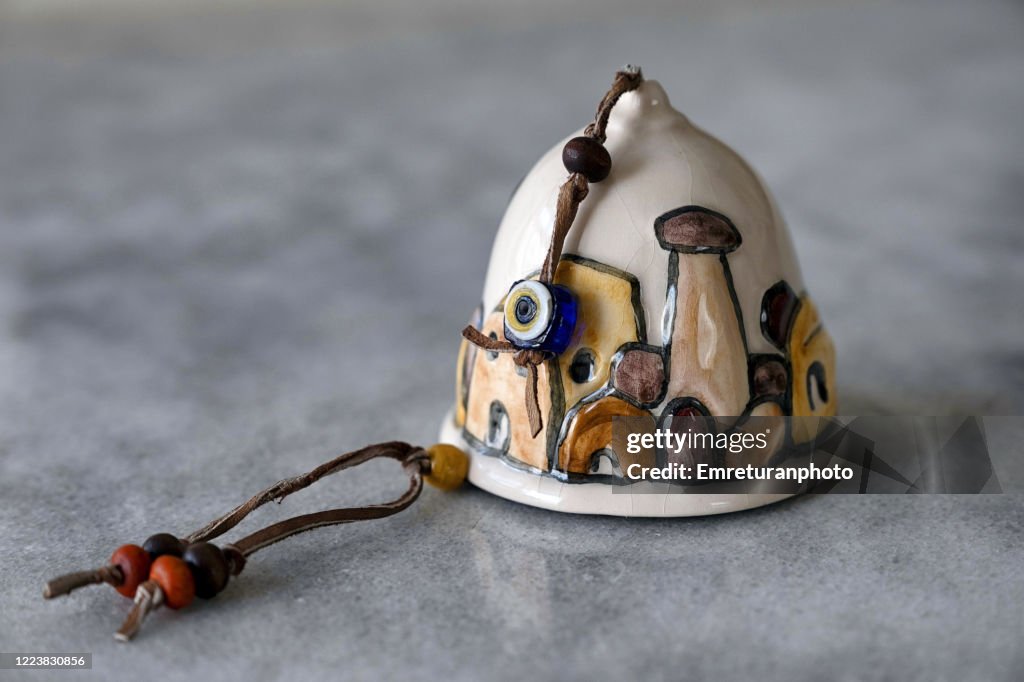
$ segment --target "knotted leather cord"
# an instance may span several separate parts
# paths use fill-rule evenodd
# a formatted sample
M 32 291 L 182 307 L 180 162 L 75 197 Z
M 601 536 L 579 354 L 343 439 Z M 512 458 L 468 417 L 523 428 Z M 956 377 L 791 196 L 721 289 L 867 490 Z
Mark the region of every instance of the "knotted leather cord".
M 395 441 L 368 446 L 339 456 L 302 475 L 282 480 L 267 488 L 226 514 L 181 540 L 188 545 L 215 538 L 232 529 L 257 508 L 271 501 L 278 501 L 332 474 L 377 458 L 385 457 L 399 461 L 409 478 L 409 488 L 399 497 L 385 504 L 333 509 L 291 517 L 266 527 L 221 548 L 230 574 L 237 575 L 243 570 L 248 556 L 261 549 L 296 534 L 320 527 L 387 517 L 406 509 L 417 499 L 422 490 L 424 477 L 432 472 L 431 455 L 422 448 Z M 148 614 L 160 607 L 167 599 L 158 581 L 151 576 L 137 586 L 133 606 L 115 637 L 120 641 L 129 642 L 139 630 Z M 53 598 L 87 585 L 105 582 L 119 588 L 126 579 L 119 566 L 111 565 L 99 569 L 66 574 L 48 582 L 44 589 L 44 598 Z
M 532 436 L 536 437 L 544 426 L 538 399 L 538 367 L 547 360 L 552 358 L 554 354 L 534 349 L 518 349 L 510 341 L 490 338 L 471 325 L 462 330 L 463 338 L 483 350 L 500 353 L 512 353 L 514 364 L 526 370 L 525 403 Z M 538 280 L 546 284 L 551 284 L 560 261 L 565 239 L 576 217 L 579 206 L 589 193 L 589 180 L 581 173 L 571 173 L 559 190 L 554 223 L 547 253 Z M 593 121 L 585 129 L 583 135 L 591 138 L 602 144 L 606 141 L 606 128 L 612 109 L 622 95 L 636 89 L 644 81 L 639 67 L 628 66 L 617 72 L 611 87 L 601 100 Z
M 359 507 L 334 509 L 292 517 L 263 528 L 225 547 L 225 551 L 235 550 L 244 558 L 261 549 L 293 535 L 320 527 L 387 517 L 406 509 L 418 498 L 423 486 L 423 475 L 429 471 L 430 457 L 424 449 L 401 442 L 395 441 L 368 446 L 339 456 L 302 475 L 282 480 L 267 488 L 223 516 L 184 538 L 186 544 L 208 541 L 219 536 L 233 528 L 255 509 L 271 501 L 277 502 L 329 475 L 380 457 L 390 458 L 401 462 L 410 480 L 409 487 L 403 495 L 388 503 Z M 237 574 L 242 569 L 239 565 L 233 572 Z
M 401 442 L 386 442 L 343 454 L 303 475 L 281 480 L 201 529 L 183 538 L 184 544 L 191 544 L 216 538 L 234 527 L 254 510 L 271 501 L 280 501 L 326 476 L 380 457 L 398 460 L 409 477 L 411 483 L 405 493 L 395 500 L 379 505 L 350 508 L 340 508 L 292 517 L 264 528 L 222 548 L 232 574 L 236 575 L 242 571 L 249 555 L 262 548 L 296 534 L 319 527 L 387 517 L 405 509 L 417 499 L 423 487 L 423 476 L 429 473 L 431 464 L 429 455 L 424 449 Z M 81 587 L 102 582 L 118 587 L 125 579 L 119 566 L 111 565 L 96 569 L 65 574 L 49 581 L 44 588 L 44 597 L 49 599 L 69 593 Z

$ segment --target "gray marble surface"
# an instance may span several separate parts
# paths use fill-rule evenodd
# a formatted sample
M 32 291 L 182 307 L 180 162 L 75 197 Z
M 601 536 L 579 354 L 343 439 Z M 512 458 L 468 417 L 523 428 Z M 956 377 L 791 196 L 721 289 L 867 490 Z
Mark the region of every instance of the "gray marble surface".
M 541 151 L 588 119 L 614 68 L 630 60 L 661 81 L 680 109 L 744 153 L 772 186 L 794 232 L 806 279 L 837 341 L 843 412 L 1020 414 L 1024 409 L 1023 9 L 1016 2 L 962 2 L 693 5 L 583 11 L 579 2 L 518 14 L 504 5 L 431 14 L 392 3 L 289 7 L 227 3 L 208 9 L 54 10 L 51 3 L 0 6 L 0 650 L 93 652 L 92 673 L 0 673 L 13 679 L 560 679 L 1013 680 L 1024 671 L 1024 499 L 1021 495 L 807 498 L 733 516 L 682 520 L 633 520 L 565 516 L 516 505 L 469 488 L 451 495 L 429 490 L 412 510 L 388 520 L 311 533 L 262 553 L 216 603 L 156 616 L 131 647 L 110 638 L 128 604 L 104 588 L 45 603 L 39 586 L 52 573 L 93 565 L 115 546 L 163 530 L 186 533 L 274 479 L 305 470 L 342 450 L 386 438 L 430 441 L 449 402 L 458 330 L 477 300 L 491 238 L 511 188 Z M 392 465 L 374 463 L 257 515 L 257 522 L 326 506 L 377 501 L 403 486 Z M 1004 476 L 1020 480 L 1022 447 L 1013 434 L 993 446 Z

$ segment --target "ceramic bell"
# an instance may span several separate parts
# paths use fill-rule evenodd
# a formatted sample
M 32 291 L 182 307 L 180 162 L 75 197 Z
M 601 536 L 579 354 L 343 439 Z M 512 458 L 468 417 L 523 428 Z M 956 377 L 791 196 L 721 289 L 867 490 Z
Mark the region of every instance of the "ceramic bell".
M 689 516 L 747 509 L 779 499 L 782 495 L 634 493 L 623 471 L 639 457 L 654 465 L 651 454 L 631 455 L 612 441 L 613 416 L 649 417 L 654 424 L 674 415 L 708 416 L 739 424 L 748 416 L 831 416 L 836 412 L 833 344 L 805 290 L 785 223 L 758 176 L 735 152 L 675 111 L 657 81 L 647 81 L 621 97 L 608 118 L 606 148 L 614 162 L 607 178 L 591 186 L 564 244 L 550 287 L 537 282 L 538 269 L 549 248 L 559 189 L 567 175 L 561 142 L 539 160 L 513 195 L 496 236 L 480 305 L 471 323 L 489 338 L 549 351 L 536 374 L 537 399 L 544 427 L 533 436 L 523 396 L 524 370 L 510 355 L 490 352 L 464 340 L 458 355 L 456 403 L 443 422 L 440 438 L 471 453 L 469 481 L 491 493 L 527 504 L 560 511 L 635 516 Z M 796 441 L 808 434 L 789 433 Z

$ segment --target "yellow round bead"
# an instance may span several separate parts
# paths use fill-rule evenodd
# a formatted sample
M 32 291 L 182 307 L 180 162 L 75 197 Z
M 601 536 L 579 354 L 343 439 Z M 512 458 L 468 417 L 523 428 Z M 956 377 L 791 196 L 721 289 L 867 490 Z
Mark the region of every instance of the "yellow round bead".
M 456 489 L 463 483 L 467 476 L 469 467 L 469 458 L 459 447 L 443 443 L 434 445 L 427 449 L 431 464 L 430 472 L 425 476 L 426 482 L 439 489 L 448 491 Z

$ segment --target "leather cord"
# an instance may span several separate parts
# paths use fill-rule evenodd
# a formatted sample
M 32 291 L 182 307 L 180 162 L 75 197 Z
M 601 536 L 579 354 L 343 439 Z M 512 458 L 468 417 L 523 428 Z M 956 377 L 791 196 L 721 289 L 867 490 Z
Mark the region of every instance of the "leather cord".
M 549 245 L 538 279 L 545 284 L 552 284 L 561 257 L 565 239 L 575 220 L 580 205 L 589 193 L 589 181 L 583 173 L 573 171 L 560 188 L 556 206 L 555 218 Z M 515 364 L 526 369 L 527 377 L 524 398 L 532 436 L 536 437 L 543 428 L 543 421 L 539 405 L 537 385 L 539 366 L 552 357 L 550 353 L 529 349 L 518 349 L 508 341 L 492 339 L 470 325 L 463 329 L 462 336 L 470 342 L 482 349 L 501 353 L 512 353 Z M 585 129 L 583 135 L 603 144 L 606 140 L 606 129 L 611 111 L 622 95 L 639 87 L 643 80 L 640 68 L 628 66 L 617 72 L 612 85 L 599 104 L 593 121 Z
M 244 569 L 247 557 L 259 550 L 296 534 L 322 527 L 387 517 L 406 509 L 417 499 L 423 488 L 424 477 L 432 473 L 432 457 L 425 449 L 402 442 L 395 441 L 365 447 L 339 456 L 302 475 L 279 481 L 200 529 L 180 540 L 168 536 L 182 548 L 215 538 L 234 528 L 256 509 L 272 501 L 277 502 L 327 476 L 377 458 L 389 458 L 399 461 L 409 479 L 409 486 L 401 496 L 385 504 L 333 509 L 291 517 L 263 528 L 221 548 L 228 573 L 235 576 Z M 166 602 L 174 609 L 186 605 L 199 592 L 189 579 L 185 597 L 178 587 L 169 587 L 160 580 L 170 580 L 172 585 L 177 585 L 173 567 L 155 571 L 162 554 L 151 567 L 147 556 L 144 569 L 149 571 L 149 578 L 134 586 L 134 605 L 114 638 L 128 642 L 137 634 L 148 614 Z M 48 582 L 44 588 L 44 598 L 53 598 L 87 585 L 106 582 L 120 589 L 134 570 L 133 560 L 126 559 L 125 569 L 112 557 L 112 564 L 95 570 L 66 574 Z M 126 545 L 116 550 L 114 557 L 125 548 L 133 547 L 144 556 L 147 550 L 133 545 Z M 203 596 L 207 599 L 225 586 L 225 576 L 219 588 Z M 187 573 L 192 569 L 181 567 Z
M 188 544 L 214 539 L 233 528 L 254 510 L 271 501 L 277 502 L 329 475 L 380 457 L 398 460 L 409 477 L 409 487 L 400 497 L 385 504 L 329 510 L 292 517 L 266 527 L 246 536 L 225 548 L 236 550 L 244 558 L 259 550 L 286 538 L 315 528 L 387 517 L 406 509 L 418 498 L 423 486 L 423 475 L 429 471 L 430 463 L 429 454 L 422 448 L 395 441 L 368 446 L 339 456 L 302 475 L 282 480 L 265 489 L 231 511 L 183 539 Z
M 505 339 L 495 339 L 485 335 L 470 324 L 462 330 L 462 336 L 481 349 L 492 352 L 513 354 L 513 361 L 516 365 L 525 369 L 527 373 L 525 404 L 532 434 L 535 437 L 543 427 L 543 420 L 540 412 L 537 387 L 538 378 L 537 367 L 546 360 L 552 357 L 551 353 L 529 349 L 519 349 Z

